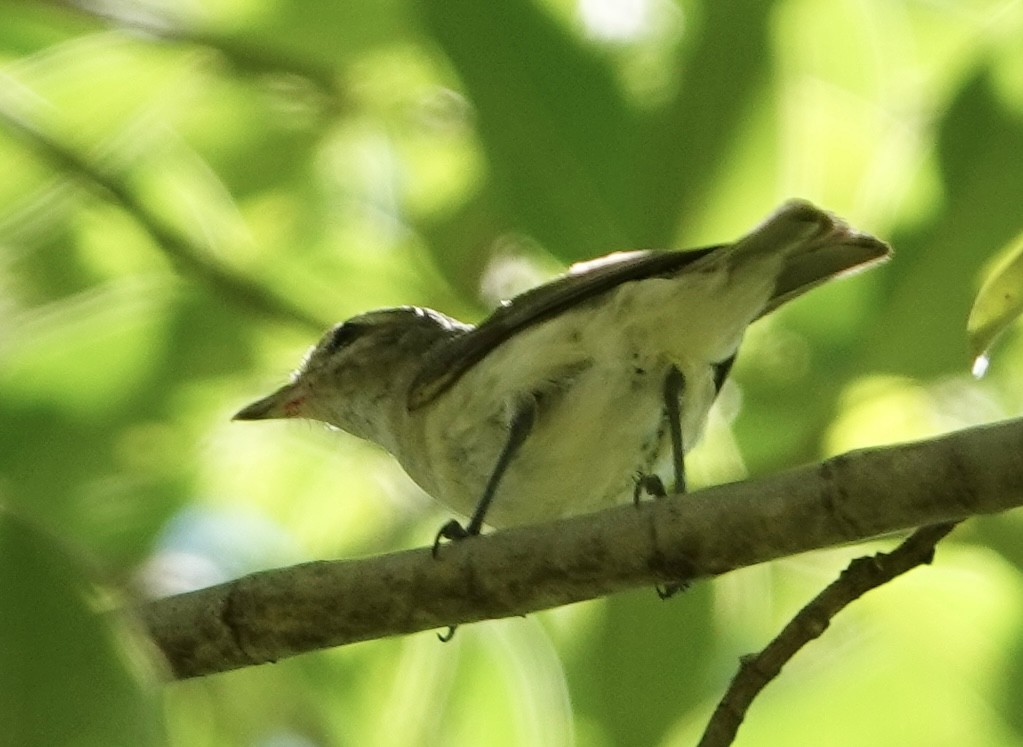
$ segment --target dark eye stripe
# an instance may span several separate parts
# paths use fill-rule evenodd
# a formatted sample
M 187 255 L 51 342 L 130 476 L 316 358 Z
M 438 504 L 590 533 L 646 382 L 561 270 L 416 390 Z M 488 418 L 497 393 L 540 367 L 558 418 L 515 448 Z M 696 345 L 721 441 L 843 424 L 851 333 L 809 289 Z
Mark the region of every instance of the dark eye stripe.
M 331 353 L 335 352 L 345 345 L 350 343 L 366 330 L 365 326 L 348 322 L 339 325 L 333 329 L 330 339 L 326 347 L 327 351 Z

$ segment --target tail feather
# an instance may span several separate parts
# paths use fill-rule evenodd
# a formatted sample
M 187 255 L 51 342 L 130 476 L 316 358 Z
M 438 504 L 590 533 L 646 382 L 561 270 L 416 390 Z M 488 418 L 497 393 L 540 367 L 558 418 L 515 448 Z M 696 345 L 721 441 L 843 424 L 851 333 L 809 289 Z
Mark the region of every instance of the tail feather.
M 789 301 L 833 278 L 863 270 L 890 257 L 891 249 L 886 243 L 872 236 L 855 231 L 837 217 L 805 201 L 794 200 L 788 202 L 763 224 L 737 243 L 733 250 L 747 255 L 763 252 L 778 252 L 779 248 L 786 245 L 790 247 L 776 281 L 776 286 L 769 302 L 762 312 L 761 317 Z
M 836 277 L 857 273 L 891 257 L 891 250 L 886 244 L 870 236 L 853 235 L 840 242 L 821 244 L 807 251 L 792 255 L 786 263 L 777 280 L 775 291 L 763 314 L 769 313 L 788 301 Z

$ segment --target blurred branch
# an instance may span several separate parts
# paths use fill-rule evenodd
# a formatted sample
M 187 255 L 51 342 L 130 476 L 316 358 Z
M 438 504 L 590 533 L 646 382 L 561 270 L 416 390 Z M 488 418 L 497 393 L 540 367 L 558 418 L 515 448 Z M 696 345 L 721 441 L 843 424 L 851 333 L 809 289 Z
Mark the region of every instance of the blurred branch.
M 1014 420 L 916 443 L 858 451 L 768 477 L 541 525 L 510 529 L 444 546 L 437 561 L 426 548 L 363 559 L 315 562 L 253 574 L 226 584 L 149 602 L 138 612 L 178 678 L 199 676 L 277 660 L 316 649 L 476 621 L 520 615 L 656 583 L 712 577 L 731 570 L 819 548 L 840 545 L 924 525 L 958 521 L 976 514 L 992 513 L 1023 505 L 1023 420 Z
M 174 18 L 150 8 L 130 3 L 93 2 L 87 0 L 45 0 L 46 4 L 101 23 L 170 43 L 185 44 L 211 49 L 218 53 L 238 72 L 248 75 L 284 75 L 298 77 L 312 86 L 328 100 L 330 113 L 339 114 L 346 98 L 334 70 L 298 59 L 258 43 L 254 44 L 238 39 L 206 32 L 189 25 L 186 20 Z
M 318 332 L 328 325 L 307 312 L 217 263 L 204 250 L 148 209 L 123 180 L 106 172 L 80 154 L 7 108 L 0 106 L 0 122 L 16 134 L 57 171 L 94 188 L 129 213 L 151 237 L 181 273 L 200 280 L 215 291 L 265 316 L 297 323 Z
M 854 559 L 840 576 L 797 613 L 778 635 L 758 654 L 741 658 L 738 672 L 716 708 L 697 747 L 725 747 L 732 744 L 739 728 L 753 700 L 780 672 L 782 668 L 803 646 L 822 635 L 838 612 L 867 592 L 884 584 L 918 566 L 932 562 L 935 544 L 951 532 L 957 522 L 949 522 L 919 528 L 893 551 Z

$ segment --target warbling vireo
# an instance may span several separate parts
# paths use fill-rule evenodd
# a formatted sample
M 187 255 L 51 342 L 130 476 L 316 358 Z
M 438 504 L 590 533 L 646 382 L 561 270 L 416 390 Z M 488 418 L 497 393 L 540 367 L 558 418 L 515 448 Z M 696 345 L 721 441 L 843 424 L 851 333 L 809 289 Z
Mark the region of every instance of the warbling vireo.
M 711 406 L 730 369 L 747 325 L 780 305 L 827 280 L 888 258 L 889 246 L 808 203 L 792 200 L 738 242 L 683 252 L 633 252 L 614 254 L 572 267 L 567 274 L 506 302 L 479 325 L 465 324 L 428 308 L 402 307 L 370 311 L 335 326 L 323 336 L 285 386 L 242 409 L 234 419 L 303 418 L 316 419 L 383 446 L 427 493 L 471 519 L 465 526 L 451 520 L 437 536 L 453 539 L 480 533 L 484 520 L 494 527 L 533 523 L 598 509 L 631 499 L 638 484 L 658 486 L 655 472 L 662 459 L 670 456 L 676 492 L 684 492 L 684 453 L 697 442 Z

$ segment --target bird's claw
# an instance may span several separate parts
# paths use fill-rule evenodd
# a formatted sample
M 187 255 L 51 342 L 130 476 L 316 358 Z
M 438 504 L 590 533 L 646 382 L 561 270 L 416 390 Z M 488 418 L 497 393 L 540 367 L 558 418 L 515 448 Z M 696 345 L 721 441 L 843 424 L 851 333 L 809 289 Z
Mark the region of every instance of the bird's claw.
M 457 521 L 452 519 L 441 527 L 436 536 L 432 548 L 432 555 L 435 560 L 438 556 L 440 546 L 443 539 L 454 541 L 463 540 L 472 534 Z
M 649 474 L 637 473 L 635 476 L 635 485 L 633 495 L 633 501 L 634 505 L 638 506 L 642 499 L 642 492 L 657 498 L 663 498 L 667 496 L 667 491 L 661 478 L 655 474 Z
M 452 541 L 458 541 L 468 537 L 472 534 L 456 520 L 451 520 L 443 525 L 436 535 L 432 550 L 432 554 L 433 558 L 437 558 L 442 539 L 446 539 Z M 458 626 L 454 625 L 450 625 L 445 633 L 438 633 L 437 636 L 442 643 L 450 642 L 454 636 Z
M 671 598 L 677 594 L 677 593 L 685 591 L 689 586 L 689 582 L 675 582 L 668 584 L 655 586 L 655 590 L 658 596 L 662 600 L 666 600 Z

